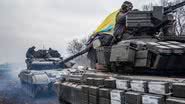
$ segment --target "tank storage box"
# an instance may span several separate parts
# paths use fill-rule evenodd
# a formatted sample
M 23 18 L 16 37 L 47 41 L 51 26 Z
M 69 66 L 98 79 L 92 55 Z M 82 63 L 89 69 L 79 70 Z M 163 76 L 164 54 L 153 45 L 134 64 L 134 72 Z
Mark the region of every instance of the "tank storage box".
M 67 83 L 65 87 L 64 87 L 66 92 L 64 93 L 68 93 L 67 96 L 66 95 L 62 95 L 65 96 L 65 97 L 69 102 L 70 100 L 70 104 L 72 101 L 72 97 L 68 97 L 71 96 L 72 87 L 72 83 Z
M 141 27 L 153 27 L 154 26 L 151 19 L 152 12 L 148 11 L 133 11 L 131 12 L 130 12 L 127 14 L 127 18 L 126 25 L 128 28 L 138 28 L 138 26 Z
M 148 82 L 148 89 L 149 93 L 159 94 L 166 95 L 170 93 L 170 84 L 167 82 L 158 82 L 150 81 L 152 82 Z
M 110 104 L 110 91 L 112 90 L 105 88 L 100 88 L 99 91 L 99 104 Z
M 97 59 L 98 63 L 104 65 L 108 65 L 110 62 L 110 57 L 111 47 L 105 46 L 104 47 L 100 47 L 96 49 L 97 55 Z
M 72 98 L 68 96 L 72 96 L 71 95 L 70 91 L 71 87 L 69 84 L 71 83 L 65 83 L 61 85 L 63 86 L 62 87 L 63 89 L 60 96 L 61 96 L 61 99 L 66 99 L 66 101 L 71 101 L 71 99 L 69 98 Z M 65 94 L 65 95 L 64 96 L 64 94 Z
M 172 92 L 174 97 L 176 97 L 185 98 L 185 83 L 173 83 L 172 86 Z
M 116 80 L 114 79 L 105 79 L 104 82 L 104 86 L 107 88 L 115 89 L 116 87 Z
M 117 89 L 128 90 L 130 87 L 130 81 L 128 80 L 122 80 L 116 79 L 116 87 Z
M 90 86 L 92 87 L 89 87 L 89 103 L 92 104 L 98 104 L 99 100 L 99 88 L 94 86 Z
M 145 67 L 149 66 L 148 59 L 136 59 L 135 61 L 135 65 L 133 66 L 138 67 Z
M 185 99 L 181 98 L 177 98 L 171 97 L 166 100 L 166 104 L 185 104 Z
M 66 101 L 70 101 L 70 103 L 75 104 L 81 104 L 82 99 L 81 101 L 82 96 L 81 93 L 81 86 L 76 84 L 68 83 L 64 83 L 63 85 L 62 83 L 62 87 L 61 96 L 60 94 L 61 99 L 66 99 Z
M 67 87 L 67 84 L 69 83 L 65 82 L 67 83 L 62 83 L 60 88 L 60 92 L 61 96 L 60 94 L 61 99 L 66 99 L 67 102 L 67 99 L 68 101 L 67 96 L 69 96 L 69 94 L 67 90 L 66 91 Z
M 146 50 L 141 50 L 137 51 L 136 55 L 136 59 L 147 59 L 148 55 L 148 51 Z
M 171 50 L 168 48 L 170 47 L 162 46 L 158 43 L 154 42 L 148 42 L 147 45 L 149 52 L 149 56 L 151 60 L 152 58 L 151 62 L 150 67 L 154 69 L 166 69 L 166 66 L 168 62 L 167 60 L 169 60 L 169 55 L 171 54 Z
M 88 104 L 89 100 L 89 98 L 88 94 L 83 93 L 81 94 L 82 98 L 82 101 L 80 101 L 84 104 Z M 67 100 L 66 99 L 66 101 L 67 101 Z
M 111 90 L 107 88 L 100 88 L 99 91 L 99 97 L 103 98 L 110 99 L 110 92 Z
M 65 80 L 69 82 L 81 83 L 81 75 L 72 75 L 69 77 L 65 77 Z
M 138 67 L 148 67 L 150 63 L 148 62 L 150 62 L 149 59 L 148 54 L 148 50 L 140 50 L 136 52 L 136 56 L 135 59 L 136 57 L 135 61 L 135 65 L 133 66 Z
M 110 104 L 110 100 L 105 98 L 101 98 L 100 96 L 99 100 L 99 104 Z
M 130 42 L 122 42 L 117 45 L 112 46 L 111 53 L 110 61 L 113 62 L 125 62 L 134 63 L 134 61 L 136 50 L 130 47 Z
M 86 80 L 87 85 L 96 86 L 100 86 L 98 87 L 104 86 L 104 78 L 92 78 L 90 77 L 86 79 Z
M 60 83 L 57 88 L 58 91 L 59 89 L 60 99 L 64 99 L 69 102 L 72 102 L 77 101 L 81 98 L 81 103 L 79 104 L 184 104 L 185 99 L 184 92 L 185 84 L 181 82 L 182 83 L 178 83 L 172 82 L 176 80 L 174 80 L 171 82 L 163 81 L 159 81 L 143 80 L 127 79 L 127 80 L 122 77 L 122 79 L 112 79 L 114 78 L 109 79 L 105 79 L 103 83 L 108 82 L 107 86 L 103 86 L 99 87 L 97 84 L 91 85 L 82 85 L 76 84 L 69 82 Z M 117 82 L 123 84 L 119 84 L 120 86 L 121 87 L 117 87 Z M 73 103 L 71 104 L 75 104 L 77 103 Z M 129 88 L 126 90 L 124 89 Z
M 90 77 L 86 79 L 87 86 L 88 85 L 94 85 L 94 78 L 92 78 Z
M 82 85 L 82 93 L 89 94 L 89 86 L 87 85 Z
M 121 104 L 121 102 L 116 100 L 111 100 L 111 104 Z
M 104 86 L 104 79 L 102 78 L 94 78 L 94 84 L 92 85 L 96 86 L 100 86 L 98 87 Z
M 116 103 L 124 104 L 125 100 L 124 95 L 125 91 L 123 90 L 112 90 L 110 95 L 111 95 L 111 104 L 114 104 L 112 102 L 118 102 Z
M 111 52 L 111 56 L 110 61 L 113 62 L 118 62 L 129 63 L 133 64 L 134 67 L 149 67 L 150 63 L 150 58 L 149 60 L 148 53 L 149 53 L 146 46 L 146 43 L 141 41 L 123 41 L 121 42 L 116 45 L 112 46 Z
M 94 86 L 90 86 L 89 89 L 89 94 L 91 95 L 98 96 L 99 92 L 99 88 Z
M 141 92 L 148 92 L 148 90 L 147 83 L 148 85 L 147 81 L 135 80 L 134 80 L 130 82 L 131 88 L 131 90 Z
M 97 100 L 99 99 L 98 96 L 93 95 L 89 95 L 89 104 L 98 104 L 99 101 Z
M 125 104 L 142 104 L 142 95 L 140 93 L 136 92 L 126 92 L 125 95 Z
M 65 83 L 55 83 L 58 84 L 57 88 L 60 88 L 58 90 L 56 89 L 58 93 L 59 93 L 61 97 L 63 97 L 63 93 L 66 85 L 67 85 L 67 82 L 63 82 Z
M 183 47 L 184 45 L 184 43 L 177 42 L 171 41 L 168 41 L 164 42 L 149 42 L 147 43 L 147 47 L 149 51 L 149 57 L 153 60 L 151 64 L 151 67 L 155 69 L 183 69 L 184 67 L 183 61 L 181 60 L 184 60 L 184 50 L 185 48 Z
M 86 79 L 87 86 L 88 85 L 94 85 L 94 78 L 92 78 L 90 77 Z
M 165 101 L 163 96 L 157 95 L 153 95 L 147 94 L 146 96 L 146 94 L 142 96 L 142 104 L 165 104 Z
M 74 104 L 81 104 L 82 99 L 81 90 L 82 89 L 81 85 L 75 85 L 74 83 L 73 88 L 72 90 L 74 90 L 70 92 L 72 92 L 72 97 L 71 95 L 73 103 Z
M 148 55 L 148 50 L 146 48 L 146 42 L 140 41 L 131 41 L 130 46 L 135 49 L 136 49 L 136 53 L 135 58 L 134 67 L 148 67 L 149 65 L 147 64 L 150 64 L 149 61 L 150 63 Z
M 89 100 L 89 86 L 85 85 L 82 85 L 82 90 L 81 95 L 82 93 L 81 97 L 82 95 L 82 102 L 81 100 L 82 104 L 88 104 Z

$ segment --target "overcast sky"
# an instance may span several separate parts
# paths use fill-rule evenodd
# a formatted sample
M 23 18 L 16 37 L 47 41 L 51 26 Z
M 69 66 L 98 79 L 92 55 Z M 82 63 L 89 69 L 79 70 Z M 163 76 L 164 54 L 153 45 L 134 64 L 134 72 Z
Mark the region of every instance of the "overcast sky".
M 109 13 L 120 8 L 121 5 L 124 0 L 0 0 L 0 63 L 7 62 L 24 62 L 26 50 L 33 45 L 39 48 L 46 48 L 51 47 L 58 50 L 64 55 L 65 48 L 68 42 L 74 38 L 78 38 L 87 37 L 103 20 Z M 141 8 L 143 4 L 147 4 L 152 1 L 154 4 L 159 4 L 158 1 L 160 0 L 130 0 L 134 5 L 135 8 Z

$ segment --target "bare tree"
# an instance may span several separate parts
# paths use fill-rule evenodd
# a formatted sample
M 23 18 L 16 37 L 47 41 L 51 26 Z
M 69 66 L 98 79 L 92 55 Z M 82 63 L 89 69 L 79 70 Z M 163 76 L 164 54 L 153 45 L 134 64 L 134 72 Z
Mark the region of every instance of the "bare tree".
M 150 3 L 146 5 L 143 5 L 142 9 L 144 10 L 142 11 L 151 11 L 153 8 L 152 9 L 153 5 L 154 4 Z
M 166 6 L 164 7 L 171 5 L 171 2 L 168 0 L 161 0 L 160 2 L 161 6 Z
M 85 44 L 87 41 L 87 39 L 85 38 L 81 39 L 75 39 L 68 43 L 67 51 L 72 55 L 73 55 L 83 50 L 84 48 L 85 50 Z M 83 54 L 85 55 L 82 55 L 78 57 L 73 60 L 76 64 L 77 66 L 80 65 L 89 67 L 90 65 L 89 60 L 87 58 L 87 54 Z
M 71 55 L 72 53 L 72 55 L 77 53 L 81 51 L 81 50 L 85 48 L 85 42 L 88 40 L 84 38 L 82 39 L 74 39 L 70 42 L 68 43 L 67 50 Z
M 177 9 L 175 13 L 174 12 L 174 16 L 176 21 L 176 32 L 178 36 L 183 35 L 185 35 L 185 7 L 180 7 L 182 8 Z M 182 2 L 184 0 L 173 0 L 176 2 L 172 3 L 169 1 L 171 0 L 161 0 L 160 3 L 161 5 L 165 7 L 168 6 L 178 3 Z M 143 5 L 143 10 L 148 11 L 152 10 L 152 8 L 153 4 L 151 3 L 147 4 L 149 5 Z
M 174 15 L 176 20 L 176 24 L 177 28 L 176 26 L 176 32 L 178 36 L 185 35 L 184 32 L 185 34 L 185 7 L 180 7 L 182 8 L 177 9 Z M 182 1 L 183 0 L 176 0 L 175 4 L 176 3 L 178 3 Z

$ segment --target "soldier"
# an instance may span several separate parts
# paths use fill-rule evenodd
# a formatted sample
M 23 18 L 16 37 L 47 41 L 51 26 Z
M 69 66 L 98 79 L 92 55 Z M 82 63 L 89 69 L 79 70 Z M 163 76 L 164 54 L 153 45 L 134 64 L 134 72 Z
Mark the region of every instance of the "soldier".
M 87 44 L 88 47 L 92 47 L 89 49 L 88 56 L 89 60 L 90 58 L 91 63 L 91 67 L 94 68 L 95 68 L 97 64 L 98 67 L 103 67 L 99 65 L 98 66 L 97 61 L 96 51 L 97 50 L 93 49 L 99 46 L 109 46 L 118 42 L 122 40 L 120 39 L 127 37 L 122 35 L 126 30 L 126 16 L 128 12 L 132 10 L 133 6 L 131 2 L 127 1 L 125 1 L 122 5 L 120 10 L 114 12 L 109 15 L 97 29 L 95 33 L 91 36 Z
M 61 56 L 59 52 L 55 50 L 54 50 L 51 48 L 49 48 L 48 53 L 49 56 L 56 58 L 60 58 Z
M 34 58 L 35 50 L 35 48 L 37 47 L 33 46 L 32 47 L 28 49 L 26 54 L 26 58 Z
M 128 12 L 132 10 L 133 6 L 131 2 L 127 1 L 126 1 L 122 4 L 121 8 L 118 13 L 116 17 L 116 21 L 114 29 L 113 38 L 114 36 L 112 43 L 113 44 L 114 44 L 122 40 L 122 39 L 126 39 L 130 36 L 126 34 L 124 34 L 126 31 L 126 16 Z

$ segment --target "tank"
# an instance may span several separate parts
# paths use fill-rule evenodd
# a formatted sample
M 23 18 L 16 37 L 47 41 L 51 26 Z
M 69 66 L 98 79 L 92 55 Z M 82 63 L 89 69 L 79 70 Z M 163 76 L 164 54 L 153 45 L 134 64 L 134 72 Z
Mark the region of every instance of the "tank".
M 185 94 L 181 92 L 185 91 L 184 73 L 185 71 L 184 67 L 185 45 L 185 38 L 181 36 L 176 36 L 174 30 L 173 32 L 174 25 L 172 25 L 174 21 L 173 15 L 169 14 L 176 9 L 185 5 L 185 1 L 184 1 L 173 6 L 165 7 L 159 6 L 155 6 L 152 11 L 132 11 L 127 14 L 126 22 L 128 31 L 126 34 L 129 34 L 130 37 L 125 39 L 112 46 L 104 47 L 100 47 L 96 49 L 97 51 L 98 63 L 102 65 L 107 68 L 107 72 L 99 72 L 99 70 L 87 70 L 86 72 L 79 74 L 71 74 L 66 76 L 64 82 L 59 81 L 55 82 L 55 88 L 57 92 L 58 97 L 61 104 L 178 104 L 184 104 L 185 98 Z M 166 76 L 168 72 L 171 76 Z
M 132 73 L 149 73 L 165 75 L 166 74 L 182 74 L 182 76 L 185 72 L 184 68 L 185 52 L 185 36 L 177 36 L 175 30 L 175 20 L 171 12 L 176 9 L 180 7 L 185 5 L 185 1 L 180 3 L 173 6 L 166 7 L 158 6 L 154 6 L 152 11 L 130 11 L 127 15 L 126 22 L 127 32 L 124 33 L 123 36 L 126 35 L 130 37 L 124 38 L 121 41 L 114 45 L 109 47 L 100 47 L 96 49 L 97 51 L 98 63 L 105 66 L 108 69 L 114 72 Z
M 2 71 L 10 69 L 11 65 L 7 63 L 5 64 L 0 64 L 0 71 Z
M 75 64 L 71 62 L 61 63 L 59 62 L 63 61 L 63 58 L 61 57 L 41 57 L 41 55 L 39 55 L 39 57 L 30 58 L 26 59 L 26 61 L 27 69 L 21 71 L 18 76 L 20 79 L 21 84 L 23 89 L 30 97 L 36 98 L 39 96 L 44 95 L 49 95 L 54 94 L 53 83 L 57 80 L 62 80 L 64 75 L 68 74 L 69 73 L 68 68 L 70 68 Z M 43 50 L 38 50 L 41 51 Z M 36 53 L 38 53 L 37 51 Z M 64 69 L 65 67 L 65 71 Z
M 83 73 L 84 69 L 80 67 L 75 67 L 77 68 L 67 68 L 63 69 L 63 68 L 54 69 L 36 70 L 24 70 L 20 72 L 19 76 L 23 90 L 25 91 L 27 95 L 33 98 L 38 98 L 38 97 L 54 95 L 55 94 L 54 83 L 58 80 L 62 81 L 66 80 L 63 78 L 73 73 Z

